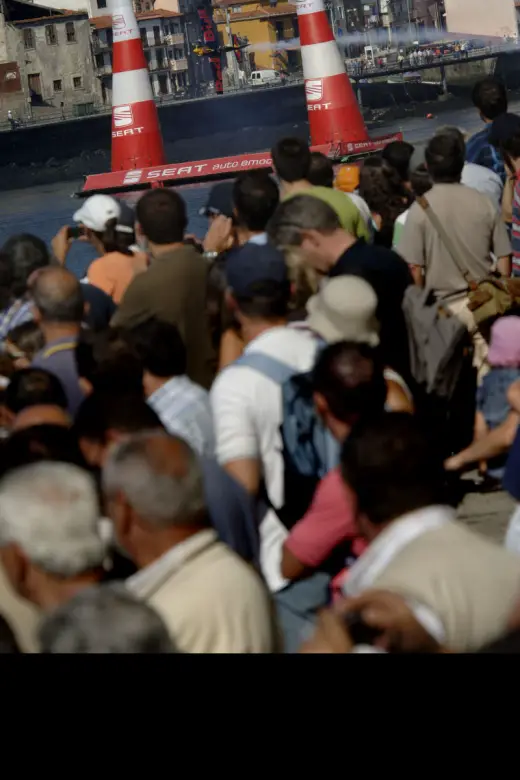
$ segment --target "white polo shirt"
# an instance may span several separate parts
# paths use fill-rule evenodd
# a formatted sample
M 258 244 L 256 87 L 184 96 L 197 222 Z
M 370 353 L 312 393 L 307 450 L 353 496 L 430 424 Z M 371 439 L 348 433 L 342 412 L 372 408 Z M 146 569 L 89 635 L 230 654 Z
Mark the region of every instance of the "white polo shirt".
M 282 395 L 280 386 L 251 367 L 231 365 L 218 375 L 210 392 L 216 438 L 216 456 L 221 465 L 237 460 L 256 459 L 261 461 L 265 484 L 269 499 L 274 507 L 281 508 L 284 503 L 284 497 L 282 443 L 279 429 L 282 422 Z M 282 362 L 300 372 L 307 372 L 313 367 L 318 346 L 316 339 L 310 332 L 287 327 L 274 327 L 264 332 L 248 345 L 245 350 L 246 354 L 259 352 Z M 287 584 L 280 573 L 282 545 L 288 533 L 273 511 L 269 509 L 260 527 L 260 560 L 264 576 L 271 590 L 277 591 Z

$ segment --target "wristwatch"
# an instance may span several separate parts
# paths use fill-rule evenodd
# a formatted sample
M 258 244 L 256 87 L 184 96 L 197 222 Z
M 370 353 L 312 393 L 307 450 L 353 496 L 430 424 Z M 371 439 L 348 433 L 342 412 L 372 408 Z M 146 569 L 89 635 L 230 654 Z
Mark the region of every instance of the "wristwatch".
M 213 261 L 214 260 L 218 257 L 219 253 L 215 251 L 204 251 L 203 253 L 203 257 L 209 261 Z

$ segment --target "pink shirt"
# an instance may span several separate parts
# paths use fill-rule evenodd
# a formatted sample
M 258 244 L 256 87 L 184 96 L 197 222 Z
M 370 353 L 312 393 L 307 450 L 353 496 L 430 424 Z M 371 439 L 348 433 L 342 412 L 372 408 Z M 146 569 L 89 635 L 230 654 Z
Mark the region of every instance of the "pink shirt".
M 304 517 L 294 526 L 285 542 L 285 546 L 301 563 L 310 568 L 316 568 L 325 561 L 338 545 L 350 539 L 354 540 L 352 551 L 355 556 L 359 556 L 367 546 L 365 541 L 360 538 L 354 521 L 355 513 L 355 503 L 354 496 L 342 480 L 339 467 L 328 473 L 319 484 L 310 507 Z

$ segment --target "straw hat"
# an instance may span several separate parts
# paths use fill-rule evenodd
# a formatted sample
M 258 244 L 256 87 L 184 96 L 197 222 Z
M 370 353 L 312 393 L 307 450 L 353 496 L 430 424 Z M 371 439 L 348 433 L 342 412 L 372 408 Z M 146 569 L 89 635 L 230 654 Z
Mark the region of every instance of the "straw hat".
M 344 340 L 367 344 L 375 348 L 379 343 L 379 323 L 376 317 L 378 299 L 371 285 L 360 277 L 345 275 L 330 280 L 319 293 L 311 298 L 307 304 L 307 325 L 329 344 Z

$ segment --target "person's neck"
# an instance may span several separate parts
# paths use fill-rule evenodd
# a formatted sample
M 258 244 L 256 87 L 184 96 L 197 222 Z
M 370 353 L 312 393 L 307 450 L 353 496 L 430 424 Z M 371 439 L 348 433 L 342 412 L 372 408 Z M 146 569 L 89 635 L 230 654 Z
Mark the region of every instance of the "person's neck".
M 161 388 L 172 379 L 176 377 L 172 376 L 168 377 L 159 377 L 145 372 L 143 379 L 143 384 L 144 392 L 147 399 L 154 393 Z
M 278 318 L 274 320 L 264 321 L 266 320 L 256 320 L 240 317 L 242 339 L 246 345 L 250 343 L 267 331 L 277 327 L 284 327 L 287 323 L 287 318 Z
M 256 236 L 262 235 L 266 230 L 254 231 L 250 230 L 245 227 L 238 226 L 235 231 L 237 243 L 239 246 L 243 246 L 249 241 Z
M 304 191 L 312 187 L 309 181 L 304 179 L 294 182 L 288 182 L 282 181 L 280 189 L 282 198 L 286 197 L 293 194 Z
M 158 258 L 166 254 L 180 249 L 186 246 L 181 242 L 177 242 L 169 244 L 155 244 L 149 241 L 149 249 L 150 253 L 153 258 Z
M 384 523 L 375 525 L 371 523 L 367 522 L 363 524 L 362 534 L 368 543 L 373 542 L 393 521 L 391 520 Z
M 342 444 L 345 442 L 352 429 L 352 425 L 340 421 L 335 418 L 331 417 L 327 421 L 327 426 L 335 440 Z
M 40 327 L 44 336 L 45 343 L 48 344 L 52 342 L 66 338 L 76 338 L 79 334 L 82 326 L 78 323 L 67 323 L 45 322 L 41 322 Z
M 38 577 L 38 582 L 31 583 L 29 596 L 31 601 L 44 611 L 48 612 L 71 600 L 76 594 L 100 582 L 104 573 L 100 568 L 74 577 L 63 579 L 44 574 Z
M 139 570 L 143 569 L 152 564 L 175 547 L 195 536 L 203 531 L 208 530 L 209 526 L 198 526 L 191 528 L 184 528 L 180 527 L 154 531 L 148 534 L 146 540 L 142 539 L 138 549 L 133 556 L 134 561 Z
M 324 273 L 328 273 L 336 264 L 344 253 L 350 249 L 359 240 L 352 235 L 343 230 L 338 230 L 336 233 L 330 236 L 327 248 L 327 257 L 325 261 L 326 268 Z
M 461 183 L 461 179 L 457 179 L 459 180 L 451 181 L 439 181 L 433 180 L 434 187 L 435 186 L 445 186 L 460 185 Z

